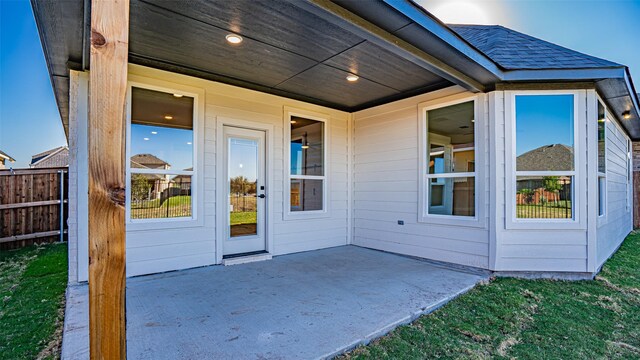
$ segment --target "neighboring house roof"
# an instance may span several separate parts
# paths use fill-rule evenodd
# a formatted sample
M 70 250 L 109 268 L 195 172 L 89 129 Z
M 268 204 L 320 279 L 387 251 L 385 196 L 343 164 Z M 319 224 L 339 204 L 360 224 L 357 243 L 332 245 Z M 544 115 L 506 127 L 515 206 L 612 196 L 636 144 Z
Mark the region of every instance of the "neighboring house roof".
M 10 156 L 4 152 L 0 150 L 0 159 L 2 159 L 4 163 L 4 160 L 8 160 L 10 162 L 15 162 L 15 159 L 14 159 Z
M 157 169 L 166 166 L 170 166 L 170 164 L 152 154 L 138 154 L 132 156 L 131 159 L 132 163 L 132 167 L 141 166 L 144 168 Z
M 32 156 L 32 160 L 28 167 L 33 168 L 44 168 L 65 167 L 69 167 L 69 150 L 67 146 L 61 146 Z
M 567 145 L 561 144 L 555 144 L 551 145 L 546 145 L 529 151 L 518 156 L 516 161 L 517 167 L 517 171 L 538 171 L 542 170 L 549 171 L 565 171 L 573 169 L 574 159 L 573 149 Z
M 174 182 L 183 183 L 190 183 L 192 179 L 192 175 L 178 175 L 172 178 L 173 183 Z M 184 171 L 193 171 L 193 167 L 189 167 L 191 168 L 184 169 Z

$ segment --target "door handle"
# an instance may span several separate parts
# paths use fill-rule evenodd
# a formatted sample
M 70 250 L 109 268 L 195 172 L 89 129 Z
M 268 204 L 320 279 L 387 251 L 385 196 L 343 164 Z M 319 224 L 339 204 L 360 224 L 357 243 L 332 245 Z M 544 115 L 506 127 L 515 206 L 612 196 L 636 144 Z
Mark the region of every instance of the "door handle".
M 265 194 L 264 194 L 257 195 L 259 196 L 257 197 L 262 199 L 266 197 L 266 195 Z

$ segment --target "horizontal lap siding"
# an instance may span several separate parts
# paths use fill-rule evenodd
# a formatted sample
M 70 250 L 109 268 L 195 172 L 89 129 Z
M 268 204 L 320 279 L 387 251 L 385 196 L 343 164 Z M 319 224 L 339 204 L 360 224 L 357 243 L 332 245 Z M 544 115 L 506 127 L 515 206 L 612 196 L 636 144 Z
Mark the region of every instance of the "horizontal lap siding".
M 606 132 L 606 212 L 605 217 L 600 219 L 596 237 L 597 251 L 597 266 L 602 265 L 620 245 L 626 236 L 632 229 L 632 205 L 627 207 L 627 197 L 631 196 L 627 188 L 628 165 L 627 156 L 627 137 L 621 129 L 613 121 L 607 121 Z
M 353 196 L 353 243 L 360 246 L 459 264 L 484 268 L 488 268 L 488 230 L 483 228 L 459 227 L 429 224 L 418 222 L 418 199 L 419 195 L 418 153 L 419 149 L 418 124 L 418 103 L 464 92 L 459 88 L 450 88 L 445 90 L 354 113 Z M 488 177 L 488 161 L 485 169 L 478 169 L 478 173 Z M 482 213 L 488 215 L 488 207 L 484 204 L 479 205 L 485 207 Z M 484 141 L 488 150 L 488 139 L 476 139 L 476 141 Z M 488 187 L 482 188 L 488 200 Z M 404 221 L 404 225 L 397 225 L 398 220 Z M 488 183 L 482 180 L 479 184 Z
M 217 142 L 217 120 L 221 117 L 271 125 L 274 127 L 271 162 L 273 180 L 268 199 L 273 202 L 273 214 L 266 214 L 270 219 L 273 232 L 273 243 L 274 255 L 311 250 L 347 244 L 348 194 L 348 141 L 347 130 L 349 114 L 331 109 L 218 83 L 132 65 L 129 72 L 135 82 L 141 77 L 151 79 L 151 84 L 162 87 L 185 86 L 201 89 L 205 92 L 204 105 L 204 122 L 202 147 L 204 154 L 198 161 L 203 177 L 199 195 L 203 202 L 202 212 L 198 216 L 203 220 L 202 224 L 187 227 L 149 230 L 129 229 L 127 233 L 127 276 L 133 276 L 216 264 L 216 196 L 217 166 L 216 162 Z M 329 215 L 322 218 L 299 220 L 283 220 L 285 169 L 288 163 L 284 157 L 284 132 L 287 127 L 283 115 L 285 106 L 327 115 L 330 135 L 329 165 Z M 78 275 L 79 281 L 87 281 L 86 266 L 84 272 Z M 88 256 L 85 252 L 77 255 L 86 261 Z

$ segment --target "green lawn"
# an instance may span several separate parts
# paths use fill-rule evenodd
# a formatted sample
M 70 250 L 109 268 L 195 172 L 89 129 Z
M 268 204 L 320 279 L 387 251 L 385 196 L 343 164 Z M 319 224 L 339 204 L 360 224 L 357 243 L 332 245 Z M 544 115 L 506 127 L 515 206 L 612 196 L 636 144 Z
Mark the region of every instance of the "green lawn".
M 640 358 L 640 233 L 630 236 L 622 247 L 606 265 L 595 281 L 578 281 L 524 280 L 500 278 L 479 286 L 430 315 L 424 316 L 409 325 L 401 327 L 366 347 L 359 348 L 343 357 L 349 359 L 502 358 L 579 359 Z M 35 246 L 16 251 L 0 251 L 0 359 L 19 359 L 54 358 L 58 357 L 67 265 L 66 244 L 54 244 L 39 247 Z M 234 213 L 239 217 L 249 217 L 248 213 Z
M 158 199 L 150 200 L 132 204 L 131 211 L 131 217 L 134 219 L 161 218 L 180 217 L 187 217 L 191 216 L 191 196 L 186 196 L 174 196 L 167 199 L 160 206 L 160 200 Z
M 234 212 L 230 213 L 230 225 L 248 224 L 252 224 L 256 223 L 257 219 L 257 213 L 255 212 Z
M 63 320 L 64 296 L 67 280 L 67 244 L 51 244 L 42 246 L 33 246 L 15 251 L 0 251 L 0 359 L 58 359 Z
M 349 359 L 424 359 L 428 358 L 483 359 L 489 358 L 512 359 L 640 359 L 640 233 L 629 236 L 620 250 L 607 263 L 595 281 L 578 281 L 524 280 L 499 278 L 477 287 L 430 315 L 423 316 L 410 325 L 403 326 L 368 346 L 359 348 L 343 357 Z

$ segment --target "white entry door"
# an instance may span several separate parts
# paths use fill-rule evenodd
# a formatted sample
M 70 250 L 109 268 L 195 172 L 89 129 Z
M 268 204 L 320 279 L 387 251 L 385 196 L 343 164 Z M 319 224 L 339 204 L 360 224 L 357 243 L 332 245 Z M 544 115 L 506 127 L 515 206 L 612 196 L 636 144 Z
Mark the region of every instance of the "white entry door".
M 224 257 L 248 253 L 256 253 L 266 250 L 265 212 L 267 199 L 265 161 L 265 131 L 224 126 L 224 143 L 225 174 L 224 178 L 226 182 L 224 199 L 229 206 L 226 215 L 226 227 L 223 251 Z

